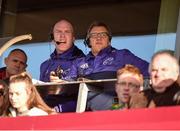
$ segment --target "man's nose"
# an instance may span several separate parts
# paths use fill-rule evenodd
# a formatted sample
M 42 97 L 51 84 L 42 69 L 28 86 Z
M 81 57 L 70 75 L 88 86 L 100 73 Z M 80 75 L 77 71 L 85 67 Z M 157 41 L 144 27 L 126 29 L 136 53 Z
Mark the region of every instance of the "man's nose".
M 158 69 L 155 74 L 155 77 L 158 77 L 161 73 L 160 69 L 159 71 Z
M 101 40 L 103 38 L 101 36 L 97 36 L 96 39 L 97 40 Z
M 127 83 L 124 87 L 125 92 L 126 91 L 129 91 L 129 85 Z
M 16 68 L 20 68 L 22 64 L 20 63 L 22 62 L 17 61 L 19 62 L 16 62 L 15 66 Z
M 17 62 L 16 65 L 18 67 L 20 67 L 21 63 L 22 62 Z
M 61 32 L 59 35 L 60 38 L 64 38 L 65 36 L 65 32 Z
M 10 98 L 13 100 L 15 100 L 16 99 L 16 95 L 12 94 Z

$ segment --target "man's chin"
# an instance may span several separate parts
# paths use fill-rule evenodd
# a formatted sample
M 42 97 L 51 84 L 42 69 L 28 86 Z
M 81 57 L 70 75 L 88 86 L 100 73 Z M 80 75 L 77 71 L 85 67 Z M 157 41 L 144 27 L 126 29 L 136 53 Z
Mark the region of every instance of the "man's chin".
M 122 100 L 120 100 L 124 103 L 128 103 L 129 99 L 129 97 L 127 98 L 122 98 Z
M 20 70 L 16 71 L 15 71 L 10 74 L 12 75 L 16 75 L 23 72 L 24 71 L 18 71 Z
M 160 93 L 166 92 L 165 91 L 167 87 L 165 86 L 154 86 L 153 88 L 155 92 Z
M 161 93 L 165 91 L 167 87 L 171 86 L 174 82 L 174 80 L 172 79 L 167 79 L 165 80 L 157 81 L 153 83 L 152 84 L 153 89 L 157 92 Z

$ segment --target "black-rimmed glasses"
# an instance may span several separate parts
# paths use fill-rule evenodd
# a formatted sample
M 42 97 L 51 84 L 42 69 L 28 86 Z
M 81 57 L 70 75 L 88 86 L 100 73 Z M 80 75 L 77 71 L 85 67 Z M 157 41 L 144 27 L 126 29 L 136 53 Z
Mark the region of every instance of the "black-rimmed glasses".
M 131 88 L 140 88 L 140 85 L 138 84 L 136 84 L 132 82 L 127 82 L 123 81 L 121 82 L 117 82 L 116 84 L 123 87 L 129 86 L 127 87 Z
M 89 34 L 89 38 L 96 38 L 100 37 L 101 38 L 105 38 L 109 36 L 108 32 L 102 32 L 98 33 L 91 33 Z

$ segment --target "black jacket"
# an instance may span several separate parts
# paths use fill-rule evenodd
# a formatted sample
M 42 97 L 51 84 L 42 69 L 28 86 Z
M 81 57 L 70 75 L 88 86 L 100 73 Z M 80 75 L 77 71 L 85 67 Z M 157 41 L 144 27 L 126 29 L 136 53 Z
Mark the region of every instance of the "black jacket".
M 156 106 L 156 107 L 167 106 L 171 106 L 176 105 L 179 103 L 175 100 L 174 99 L 175 95 L 179 90 L 180 92 L 180 88 L 178 84 L 176 83 L 173 84 L 167 88 L 165 92 L 161 93 L 158 93 L 153 90 L 154 89 L 149 89 L 144 91 L 144 95 L 147 97 L 148 103 L 147 108 L 152 100 L 153 100 Z

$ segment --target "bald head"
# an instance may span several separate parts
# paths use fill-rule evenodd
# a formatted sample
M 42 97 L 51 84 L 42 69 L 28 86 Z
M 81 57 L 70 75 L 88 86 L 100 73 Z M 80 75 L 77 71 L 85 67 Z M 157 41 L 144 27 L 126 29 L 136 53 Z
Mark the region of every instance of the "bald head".
M 66 28 L 72 32 L 74 35 L 74 31 L 72 23 L 71 23 L 67 20 L 63 19 L 59 21 L 54 25 L 53 32 L 57 30 L 59 28 Z
M 12 50 L 9 54 L 7 58 L 6 56 L 4 63 L 5 61 L 6 67 L 6 76 L 9 77 L 12 75 L 15 75 L 20 73 L 24 71 L 25 71 L 25 70 L 27 66 L 27 56 L 25 52 L 23 50 L 19 49 L 16 49 Z
M 54 26 L 53 31 L 53 35 L 54 39 L 53 40 L 55 43 L 56 50 L 58 54 L 60 54 L 66 51 L 72 47 L 74 43 L 75 39 L 74 34 L 74 30 L 72 24 L 68 21 L 63 19 L 63 20 L 58 21 Z

